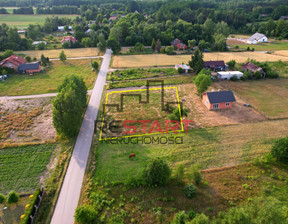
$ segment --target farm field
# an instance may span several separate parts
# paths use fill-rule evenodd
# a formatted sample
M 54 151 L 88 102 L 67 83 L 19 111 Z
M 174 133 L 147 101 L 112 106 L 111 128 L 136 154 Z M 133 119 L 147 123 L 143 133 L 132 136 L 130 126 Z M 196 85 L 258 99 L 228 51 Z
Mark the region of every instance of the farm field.
M 248 46 L 250 49 L 254 48 L 256 52 L 257 51 L 277 51 L 288 50 L 288 42 L 286 41 L 284 42 L 266 43 L 261 43 L 253 45 L 249 44 L 236 44 L 240 46 L 238 47 L 242 49 L 247 49 Z M 232 45 L 230 46 L 234 47 L 237 45 Z M 287 54 L 283 56 L 287 56 Z M 278 54 L 276 55 L 280 55 L 282 54 Z
M 32 57 L 36 57 L 37 59 L 41 59 L 40 58 L 43 53 L 45 57 L 49 57 L 51 59 L 59 59 L 59 54 L 60 54 L 62 50 L 64 50 L 65 54 L 66 54 L 67 58 L 72 57 L 87 57 L 96 56 L 98 55 L 98 51 L 97 48 L 77 48 L 77 49 L 59 49 L 49 50 L 45 50 L 21 51 L 16 51 L 13 53 L 20 55 L 28 55 Z
M 284 61 L 288 61 L 288 57 L 281 55 L 266 54 L 262 53 L 254 52 L 221 52 L 217 53 L 204 53 L 204 60 L 218 60 L 222 59 L 227 62 L 233 59 L 238 63 L 246 62 L 248 58 L 257 60 L 261 62 L 266 61 L 278 61 L 280 60 Z M 112 68 L 121 68 L 144 67 L 151 67 L 156 65 L 156 53 L 151 55 L 134 55 L 114 56 L 112 62 Z M 171 66 L 176 64 L 187 63 L 191 59 L 191 55 L 170 55 L 159 54 L 157 57 L 157 66 Z
M 48 164 L 50 160 L 51 154 L 55 146 L 52 144 L 47 144 L 45 145 L 24 146 L 15 148 L 8 148 L 0 150 L 0 192 L 5 194 L 12 190 L 19 192 L 31 192 L 39 186 L 40 177 L 46 169 L 46 165 Z
M 262 80 L 242 82 L 243 81 L 235 82 L 221 82 L 220 85 L 228 89 L 232 89 L 234 91 L 249 103 L 263 112 L 267 115 L 274 118 L 279 118 L 288 117 L 288 98 L 287 100 L 288 92 L 288 79 L 281 78 L 283 79 L 267 80 Z
M 13 14 L 0 14 L 0 19 L 1 23 L 5 23 L 9 26 L 18 27 L 16 28 L 22 29 L 27 28 L 29 24 L 36 24 L 43 25 L 45 21 L 45 18 L 54 16 L 63 17 L 74 19 L 77 15 L 66 15 L 62 14 L 58 15 L 36 15 L 38 14 L 31 15 Z
M 36 74 L 32 76 L 15 74 L 10 76 L 5 82 L 0 83 L 0 96 L 13 95 L 22 95 L 50 93 L 57 92 L 57 88 L 61 83 L 65 77 L 72 75 L 77 75 L 83 78 L 88 88 L 91 88 L 97 75 L 96 73 L 92 71 L 90 63 L 92 61 L 89 59 L 81 59 L 77 60 L 68 60 L 64 62 L 58 61 L 52 61 L 50 68 L 43 72 Z M 102 59 L 93 59 L 93 61 L 97 61 L 101 64 Z
M 162 158 L 167 161 L 170 166 L 174 169 L 179 164 L 183 164 L 187 170 L 197 164 L 202 169 L 236 165 L 246 162 L 251 162 L 257 157 L 269 152 L 275 138 L 285 137 L 288 133 L 288 120 L 276 120 L 274 121 L 267 121 L 255 123 L 196 129 L 191 130 L 186 134 L 180 134 L 176 136 L 183 136 L 183 144 L 176 145 L 162 144 L 156 145 L 146 144 L 111 144 L 103 142 L 99 142 L 96 152 L 96 158 L 97 168 L 94 175 L 95 179 L 102 182 L 111 182 L 115 181 L 126 182 L 128 177 L 138 177 L 149 160 L 158 157 Z M 132 153 L 136 154 L 135 160 L 129 160 L 128 157 Z

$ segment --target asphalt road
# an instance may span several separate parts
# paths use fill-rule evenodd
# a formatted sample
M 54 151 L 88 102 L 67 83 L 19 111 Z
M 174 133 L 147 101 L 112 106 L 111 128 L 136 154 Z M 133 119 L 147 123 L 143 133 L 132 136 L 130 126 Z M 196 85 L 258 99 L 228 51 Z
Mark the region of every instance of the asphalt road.
M 58 199 L 51 222 L 53 224 L 74 224 L 74 214 L 77 207 L 81 189 L 86 166 L 89 153 L 91 145 L 94 128 L 94 122 L 97 116 L 102 94 L 111 57 L 112 50 L 106 50 L 102 64 L 94 87 L 92 93 L 86 112 L 74 149 L 64 180 Z

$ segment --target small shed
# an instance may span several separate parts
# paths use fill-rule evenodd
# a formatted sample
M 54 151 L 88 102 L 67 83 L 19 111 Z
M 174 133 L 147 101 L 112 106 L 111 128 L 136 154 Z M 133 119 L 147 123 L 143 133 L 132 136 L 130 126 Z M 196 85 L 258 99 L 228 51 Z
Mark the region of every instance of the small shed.
M 256 33 L 253 35 L 249 38 L 248 37 L 247 43 L 250 44 L 255 44 L 264 42 L 268 42 L 268 38 L 263 34 L 259 33 Z
M 243 73 L 239 71 L 220 71 L 222 72 L 217 72 L 217 78 L 220 80 L 229 80 L 232 78 L 230 77 L 237 76 L 238 80 L 239 79 L 243 76 Z
M 188 66 L 184 64 L 176 64 L 175 67 L 176 70 L 178 70 L 178 68 L 182 68 L 185 73 L 189 73 L 188 72 L 191 68 Z
M 235 97 L 232 91 L 220 91 L 220 90 L 217 92 L 207 92 L 203 94 L 202 101 L 205 106 L 210 110 L 220 109 L 231 108 L 233 104 L 233 102 L 237 102 L 236 101 Z

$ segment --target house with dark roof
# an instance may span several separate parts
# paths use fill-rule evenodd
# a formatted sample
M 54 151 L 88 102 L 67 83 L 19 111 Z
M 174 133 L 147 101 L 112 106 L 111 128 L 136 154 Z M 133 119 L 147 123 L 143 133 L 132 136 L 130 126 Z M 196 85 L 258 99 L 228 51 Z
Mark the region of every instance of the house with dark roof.
M 26 74 L 30 74 L 40 72 L 41 70 L 41 68 L 38 62 L 34 63 L 28 63 L 19 65 L 18 69 L 18 73 Z
M 253 73 L 253 74 L 257 71 L 259 71 L 262 75 L 266 75 L 265 74 L 264 70 L 260 67 L 259 67 L 256 65 L 250 62 L 246 63 L 246 64 L 242 66 L 242 70 L 243 68 L 244 72 L 249 71 Z
M 210 61 L 204 61 L 204 67 L 205 69 L 209 69 L 213 71 L 222 71 L 226 69 L 226 66 L 224 61 L 222 60 L 216 61 L 212 61 L 212 60 Z
M 280 19 L 284 20 L 288 20 L 288 16 L 281 16 Z
M 22 64 L 26 63 L 26 60 L 23 58 L 19 56 L 15 55 L 11 55 L 11 56 L 1 61 L 0 64 L 1 67 L 5 67 L 15 69 L 13 70 L 17 71 L 18 66 Z
M 210 110 L 219 109 L 231 108 L 233 104 L 233 102 L 237 102 L 236 101 L 235 97 L 232 91 L 220 91 L 216 92 L 213 91 L 204 93 L 202 99 L 203 104 Z

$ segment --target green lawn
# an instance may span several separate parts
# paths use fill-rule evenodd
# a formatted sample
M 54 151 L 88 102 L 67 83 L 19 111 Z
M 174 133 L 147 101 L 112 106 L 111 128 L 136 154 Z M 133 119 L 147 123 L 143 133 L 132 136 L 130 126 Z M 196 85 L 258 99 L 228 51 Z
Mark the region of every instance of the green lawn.
M 261 43 L 254 45 L 248 44 L 238 45 L 240 49 L 247 49 L 248 46 L 250 49 L 254 48 L 256 52 L 257 51 L 275 51 L 284 50 L 288 50 L 288 42 L 276 42 L 274 43 Z M 238 46 L 236 45 L 230 45 L 233 47 Z
M 69 18 L 73 19 L 78 15 L 66 15 L 62 14 L 58 15 L 35 15 L 37 14 L 31 15 L 13 14 L 0 14 L 0 19 L 1 23 L 5 23 L 9 26 L 13 26 L 21 29 L 25 28 L 30 24 L 38 24 L 43 25 L 45 21 L 46 17 L 50 17 L 55 16 Z
M 25 146 L 21 147 L 1 149 L 0 152 L 0 192 L 5 194 L 12 190 L 19 192 L 30 192 L 37 188 L 39 184 L 39 179 L 40 177 L 46 169 L 46 166 L 50 160 L 51 154 L 55 146 L 50 144 L 45 145 Z
M 149 160 L 158 157 L 164 158 L 173 169 L 179 164 L 184 164 L 185 168 L 189 169 L 193 165 L 198 164 L 201 169 L 228 166 L 253 161 L 253 159 L 268 152 L 273 142 L 273 139 L 286 136 L 288 133 L 288 120 L 270 121 L 256 123 L 246 124 L 225 126 L 201 129 L 190 130 L 188 134 L 179 134 L 183 139 L 183 144 L 153 144 L 111 144 L 103 142 L 97 146 L 96 154 L 96 159 L 97 169 L 95 169 L 94 178 L 103 181 L 111 182 L 114 181 L 126 182 L 132 176 L 136 177 L 141 174 L 143 169 Z M 135 153 L 136 157 L 132 159 L 128 158 L 131 153 Z
M 81 60 L 68 60 L 64 62 L 58 61 L 52 61 L 50 68 L 47 69 L 47 71 L 36 74 L 32 76 L 26 75 L 28 74 L 22 75 L 16 74 L 11 76 L 4 82 L 0 82 L 0 96 L 11 95 L 24 95 L 37 94 L 50 93 L 57 92 L 57 87 L 61 84 L 65 77 L 72 75 L 77 75 L 83 78 L 88 88 L 91 88 L 97 75 L 92 70 L 90 64 L 90 59 L 85 59 Z M 102 59 L 94 59 L 100 63 Z

